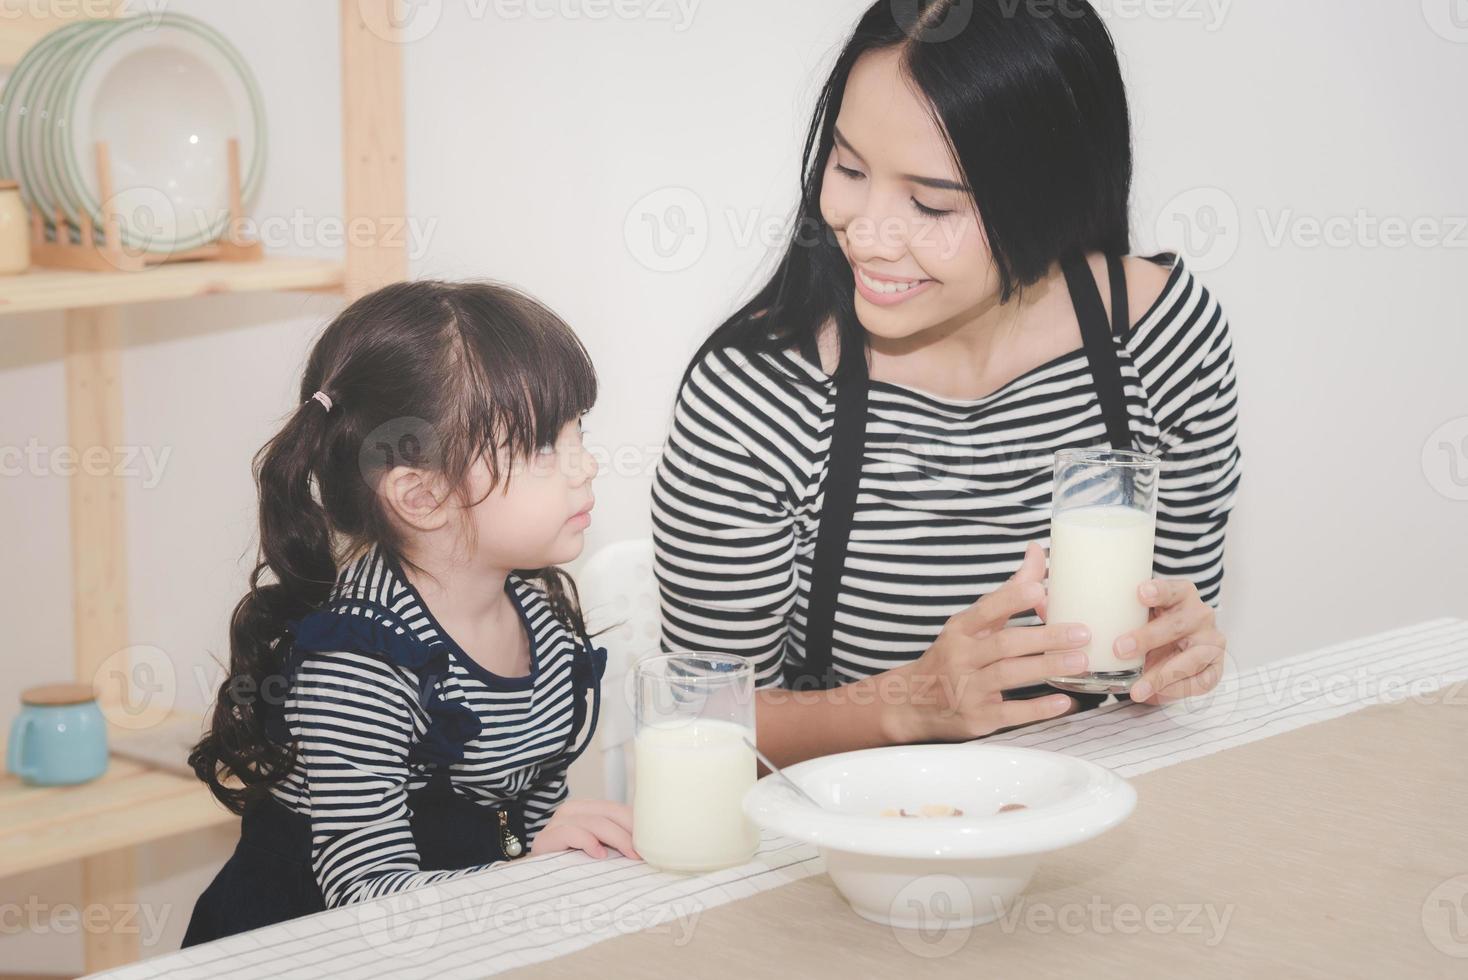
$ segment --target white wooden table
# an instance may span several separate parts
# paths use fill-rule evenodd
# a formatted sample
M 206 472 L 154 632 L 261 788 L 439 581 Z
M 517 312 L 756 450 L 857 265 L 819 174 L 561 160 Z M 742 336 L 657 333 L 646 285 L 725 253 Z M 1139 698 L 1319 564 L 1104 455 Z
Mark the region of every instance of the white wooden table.
M 766 834 L 754 862 L 704 876 L 671 876 L 621 856 L 598 861 L 575 851 L 522 860 L 446 883 L 287 922 L 146 961 L 105 975 L 120 978 L 318 977 L 476 977 L 509 970 L 526 977 L 702 977 L 905 975 L 916 968 L 954 976 L 1202 976 L 1468 976 L 1468 761 L 1468 620 L 1440 619 L 1282 660 L 1227 678 L 1212 695 L 1167 709 L 1119 703 L 997 736 L 990 740 L 1075 754 L 1109 766 L 1138 787 L 1139 809 L 1121 828 L 1050 856 L 1010 916 L 969 930 L 899 931 L 859 919 L 834 891 L 814 848 Z

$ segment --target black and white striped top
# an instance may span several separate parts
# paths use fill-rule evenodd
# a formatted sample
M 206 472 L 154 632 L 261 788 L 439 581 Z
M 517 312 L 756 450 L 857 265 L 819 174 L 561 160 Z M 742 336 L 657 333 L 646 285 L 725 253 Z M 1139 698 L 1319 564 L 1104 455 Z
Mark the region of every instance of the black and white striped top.
M 447 768 L 452 788 L 470 801 L 490 806 L 514 799 L 524 806 L 526 849 L 567 795 L 566 779 L 577 689 L 571 671 L 581 641 L 552 611 L 542 591 L 513 573 L 504 587 L 521 614 L 531 642 L 532 672 L 522 677 L 500 677 L 469 658 L 438 625 L 417 592 L 395 566 L 373 549 L 344 568 L 333 593 L 337 608 L 368 623 L 398 623 L 425 645 L 447 648 L 448 673 L 437 680 L 420 681 L 420 673 L 376 652 L 310 652 L 298 664 L 284 706 L 284 719 L 297 743 L 297 767 L 272 789 L 279 802 L 311 818 L 312 864 L 327 907 L 334 907 L 465 874 L 478 868 L 422 872 L 410 827 L 407 795 L 427 785 L 431 766 L 417 752 L 436 717 L 424 704 L 467 705 L 482 726 L 478 735 L 462 743 L 462 757 Z M 363 605 L 341 605 L 343 598 Z
M 1083 347 L 1028 371 L 981 399 L 950 400 L 891 383 L 870 381 L 865 450 L 853 528 L 835 612 L 832 663 L 843 682 L 891 669 L 921 656 L 949 617 L 999 585 L 1019 568 L 1027 541 L 1038 540 L 1048 548 L 1053 455 L 1058 449 L 1106 446 L 1106 428 Z M 783 663 L 802 664 L 809 583 L 831 438 L 835 386 L 824 372 L 794 351 L 752 354 L 728 348 L 712 351 L 696 364 L 676 401 L 671 429 L 654 478 L 652 513 L 665 648 L 736 652 L 754 659 L 759 686 L 779 685 Z M 1229 327 L 1217 302 L 1177 258 L 1167 254 L 1152 259 L 1172 263 L 1166 287 L 1151 308 L 1115 343 L 1135 449 L 1161 456 L 1154 575 L 1194 581 L 1205 601 L 1217 606 L 1223 572 L 1224 530 L 1240 478 L 1234 364 Z M 1034 613 L 1013 619 L 1014 626 L 1039 624 Z

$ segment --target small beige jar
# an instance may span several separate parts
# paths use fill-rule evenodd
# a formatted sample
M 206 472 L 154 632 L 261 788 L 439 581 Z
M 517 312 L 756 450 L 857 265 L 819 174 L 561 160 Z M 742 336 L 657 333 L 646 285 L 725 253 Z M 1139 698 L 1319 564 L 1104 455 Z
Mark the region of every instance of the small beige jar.
M 30 240 L 29 217 L 21 196 L 17 182 L 0 180 L 0 275 L 13 274 L 25 271 L 30 266 Z

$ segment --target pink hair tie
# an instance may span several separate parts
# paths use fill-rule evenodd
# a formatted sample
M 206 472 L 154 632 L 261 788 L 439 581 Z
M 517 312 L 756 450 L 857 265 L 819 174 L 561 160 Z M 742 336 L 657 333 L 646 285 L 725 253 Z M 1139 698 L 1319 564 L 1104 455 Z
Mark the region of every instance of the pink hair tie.
M 324 406 L 325 410 L 329 413 L 333 407 L 333 400 L 322 391 L 318 390 L 312 395 L 312 399 L 317 401 Z

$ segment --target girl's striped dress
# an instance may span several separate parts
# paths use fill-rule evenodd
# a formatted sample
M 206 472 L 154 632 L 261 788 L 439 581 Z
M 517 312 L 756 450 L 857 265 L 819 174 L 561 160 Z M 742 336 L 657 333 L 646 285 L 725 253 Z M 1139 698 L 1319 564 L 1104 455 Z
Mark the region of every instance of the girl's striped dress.
M 522 677 L 501 677 L 475 662 L 446 635 L 398 567 L 374 548 L 343 569 L 318 631 L 308 616 L 296 630 L 297 663 L 284 703 L 283 722 L 297 742 L 298 766 L 273 791 L 277 802 L 310 819 L 312 865 L 326 905 L 332 907 L 477 870 L 422 871 L 409 822 L 410 798 L 443 769 L 454 794 L 478 804 L 516 803 L 523 812 L 524 854 L 565 796 L 578 694 L 572 668 L 592 652 L 552 611 L 541 589 L 512 573 L 504 587 L 520 614 L 531 641 L 532 672 Z

